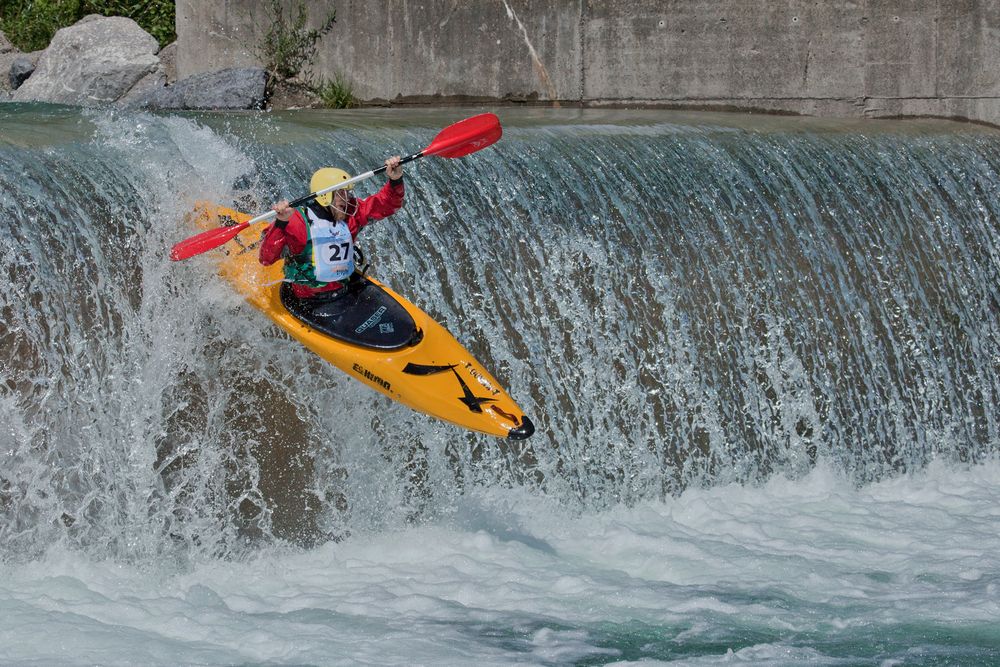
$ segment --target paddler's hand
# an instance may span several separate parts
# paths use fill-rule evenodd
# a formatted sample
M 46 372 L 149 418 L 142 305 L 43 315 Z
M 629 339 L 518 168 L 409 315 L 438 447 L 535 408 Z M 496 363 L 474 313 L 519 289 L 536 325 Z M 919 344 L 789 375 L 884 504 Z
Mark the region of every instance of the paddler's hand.
M 399 156 L 393 156 L 385 160 L 385 165 L 387 169 L 387 175 L 390 180 L 398 180 L 403 177 L 403 172 Z
M 294 209 L 290 208 L 288 200 L 281 200 L 272 207 L 276 214 L 275 226 L 280 229 L 284 229 L 290 219 Z

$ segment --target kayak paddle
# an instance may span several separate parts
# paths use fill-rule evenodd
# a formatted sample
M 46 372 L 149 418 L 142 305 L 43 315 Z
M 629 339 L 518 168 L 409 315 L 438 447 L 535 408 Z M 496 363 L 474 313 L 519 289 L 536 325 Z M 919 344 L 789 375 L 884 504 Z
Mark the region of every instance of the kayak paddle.
M 400 159 L 401 165 L 426 156 L 434 156 L 446 158 L 459 158 L 491 145 L 501 138 L 502 130 L 498 117 L 491 113 L 484 113 L 462 120 L 443 129 L 426 148 L 419 152 Z M 272 210 L 237 225 L 220 227 L 197 234 L 174 245 L 169 258 L 175 261 L 189 258 L 225 244 L 251 225 L 273 219 L 277 214 Z M 318 190 L 288 203 L 292 207 L 303 204 L 331 191 L 344 188 L 386 171 L 387 167 L 383 166 L 364 173 L 337 184 Z

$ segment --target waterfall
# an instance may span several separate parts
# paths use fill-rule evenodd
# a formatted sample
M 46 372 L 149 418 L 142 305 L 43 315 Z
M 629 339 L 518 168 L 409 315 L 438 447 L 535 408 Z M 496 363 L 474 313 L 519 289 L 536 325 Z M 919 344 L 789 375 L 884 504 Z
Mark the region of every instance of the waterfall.
M 504 139 L 485 151 L 456 160 L 432 158 L 407 166 L 405 208 L 359 237 L 377 276 L 441 322 L 498 378 L 539 427 L 535 437 L 519 445 L 464 432 L 389 401 L 312 356 L 214 278 L 210 256 L 171 264 L 168 247 L 195 231 L 183 219 L 196 201 L 207 199 L 258 213 L 279 197 L 304 194 L 313 169 L 336 165 L 358 174 L 392 155 L 418 151 L 460 111 L 161 116 L 29 105 L 0 105 L 0 206 L 6 238 L 0 259 L 9 287 L 0 294 L 0 538 L 6 557 L 27 558 L 54 542 L 123 559 L 232 556 L 262 541 L 285 539 L 307 544 L 449 514 L 472 486 L 518 486 L 582 511 L 666 497 L 693 485 L 760 484 L 778 474 L 801 479 L 822 460 L 860 484 L 923 468 L 934 459 L 974 463 L 997 455 L 1000 345 L 998 234 L 1000 136 L 989 129 L 950 124 L 762 122 L 662 113 L 506 112 Z M 358 186 L 362 197 L 380 184 Z

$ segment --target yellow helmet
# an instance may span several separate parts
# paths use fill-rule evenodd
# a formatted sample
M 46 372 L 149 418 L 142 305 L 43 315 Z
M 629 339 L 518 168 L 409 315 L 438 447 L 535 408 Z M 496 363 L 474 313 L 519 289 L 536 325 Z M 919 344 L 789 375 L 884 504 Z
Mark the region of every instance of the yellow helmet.
M 337 168 L 326 167 L 320 169 L 313 174 L 310 183 L 310 190 L 313 192 L 341 183 L 350 179 L 350 175 L 344 170 Z M 316 198 L 317 203 L 323 206 L 329 206 L 333 198 L 333 190 Z M 353 189 L 353 184 L 345 188 L 348 189 Z

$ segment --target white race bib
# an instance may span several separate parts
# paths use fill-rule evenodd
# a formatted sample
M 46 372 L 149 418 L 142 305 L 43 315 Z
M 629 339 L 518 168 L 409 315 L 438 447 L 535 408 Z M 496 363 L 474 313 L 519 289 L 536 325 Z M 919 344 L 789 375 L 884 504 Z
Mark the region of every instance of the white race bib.
M 328 282 L 341 281 L 351 276 L 354 271 L 354 242 L 346 221 L 335 222 L 313 217 L 310 210 L 310 236 L 313 244 L 312 259 L 315 269 L 315 279 L 319 282 Z

